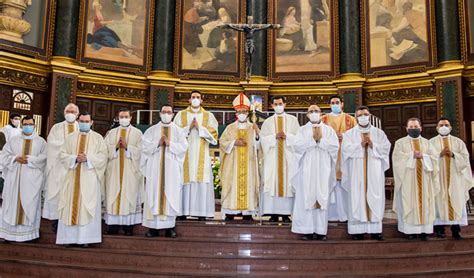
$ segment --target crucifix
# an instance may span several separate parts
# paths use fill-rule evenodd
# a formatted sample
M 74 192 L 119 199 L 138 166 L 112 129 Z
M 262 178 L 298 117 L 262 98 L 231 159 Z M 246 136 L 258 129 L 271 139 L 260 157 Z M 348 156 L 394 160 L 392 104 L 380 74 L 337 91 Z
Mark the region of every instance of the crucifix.
M 255 49 L 254 36 L 255 32 L 267 29 L 278 29 L 281 27 L 280 24 L 224 24 L 217 27 L 222 28 L 231 29 L 239 32 L 243 32 L 245 35 L 245 51 L 246 81 L 249 82 L 251 76 L 252 66 L 252 55 Z

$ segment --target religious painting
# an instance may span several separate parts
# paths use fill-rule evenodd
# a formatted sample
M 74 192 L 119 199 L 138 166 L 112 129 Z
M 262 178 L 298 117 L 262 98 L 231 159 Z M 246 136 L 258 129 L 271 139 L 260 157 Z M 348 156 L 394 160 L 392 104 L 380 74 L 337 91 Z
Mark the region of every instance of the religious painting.
M 464 2 L 464 18 L 460 18 L 461 26 L 465 26 L 465 30 L 464 34 L 467 47 L 466 51 L 464 51 L 468 53 L 462 53 L 467 56 L 468 62 L 474 62 L 474 38 L 473 34 L 474 28 L 474 0 L 463 0 Z
M 13 52 L 45 60 L 51 55 L 53 42 L 53 36 L 49 35 L 54 33 L 54 27 L 56 7 L 56 0 L 29 0 L 11 1 L 2 1 L 2 11 L 0 11 L 0 15 L 7 24 L 1 24 L 0 29 L 0 49 L 4 49 Z
M 175 74 L 182 78 L 198 78 L 215 79 L 240 80 L 243 64 L 242 33 L 228 28 L 223 28 L 224 24 L 244 23 L 246 8 L 246 0 L 179 0 L 177 3 L 177 14 L 175 30 Z
M 300 79 L 307 80 L 313 80 L 334 78 L 338 73 L 338 50 L 337 46 L 338 36 L 338 0 L 269 0 L 268 5 L 269 14 L 268 19 L 274 24 L 279 24 L 280 28 L 268 32 L 269 42 L 268 59 L 270 63 L 269 70 L 269 77 L 274 80 L 296 80 Z
M 374 75 L 393 74 L 412 71 L 422 71 L 433 66 L 436 58 L 435 47 L 435 36 L 431 26 L 435 26 L 434 21 L 434 4 L 432 0 L 362 0 L 363 7 L 362 20 L 363 31 L 362 31 L 365 60 L 364 69 L 367 75 Z
M 142 74 L 147 73 L 151 60 L 153 29 L 154 0 L 86 0 L 81 2 L 81 21 L 79 30 L 78 53 L 78 59 L 80 63 L 92 68 L 102 68 L 120 71 L 126 71 Z

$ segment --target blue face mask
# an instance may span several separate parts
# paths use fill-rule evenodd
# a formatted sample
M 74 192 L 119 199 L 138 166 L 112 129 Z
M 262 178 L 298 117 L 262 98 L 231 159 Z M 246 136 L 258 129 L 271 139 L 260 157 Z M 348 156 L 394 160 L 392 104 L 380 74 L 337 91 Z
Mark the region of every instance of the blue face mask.
M 80 132 L 89 132 L 91 127 L 91 124 L 89 123 L 84 123 L 80 122 L 79 124 L 79 128 Z
M 335 104 L 331 105 L 331 110 L 332 112 L 337 114 L 341 113 L 341 106 L 338 104 Z
M 34 126 L 30 125 L 26 125 L 22 127 L 22 130 L 24 134 L 32 134 L 34 131 Z

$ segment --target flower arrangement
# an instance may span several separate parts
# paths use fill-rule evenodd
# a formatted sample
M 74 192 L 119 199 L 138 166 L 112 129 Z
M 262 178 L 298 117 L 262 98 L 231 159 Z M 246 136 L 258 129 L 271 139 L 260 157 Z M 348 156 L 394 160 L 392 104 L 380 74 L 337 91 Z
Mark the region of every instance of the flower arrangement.
M 215 194 L 215 198 L 220 200 L 222 188 L 221 181 L 219 175 L 220 162 L 219 157 L 212 157 L 211 160 L 212 169 L 213 177 L 214 188 Z

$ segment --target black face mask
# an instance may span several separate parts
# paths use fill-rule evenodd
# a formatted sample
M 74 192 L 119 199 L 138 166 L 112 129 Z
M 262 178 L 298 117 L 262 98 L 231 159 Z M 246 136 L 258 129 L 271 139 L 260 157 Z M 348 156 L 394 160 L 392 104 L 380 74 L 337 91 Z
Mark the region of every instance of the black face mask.
M 415 129 L 408 129 L 407 132 L 410 137 L 415 138 L 419 137 L 421 133 L 421 129 L 417 128 L 413 128 Z

